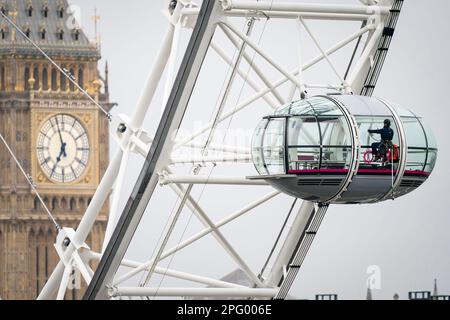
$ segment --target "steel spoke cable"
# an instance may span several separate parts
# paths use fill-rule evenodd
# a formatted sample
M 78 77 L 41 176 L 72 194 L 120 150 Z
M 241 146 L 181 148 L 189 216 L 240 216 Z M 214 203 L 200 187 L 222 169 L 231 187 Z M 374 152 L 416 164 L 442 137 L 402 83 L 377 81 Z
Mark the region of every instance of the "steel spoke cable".
M 177 243 L 176 250 L 171 256 L 168 264 L 164 271 L 153 297 L 155 297 L 160 289 L 170 267 L 173 261 L 186 232 L 191 222 L 192 218 L 194 214 L 195 208 L 193 207 L 190 214 L 187 222 L 184 228 L 182 233 L 179 238 Z M 204 184 L 196 202 L 199 203 L 206 189 L 207 184 Z M 214 170 L 215 167 L 211 167 L 208 177 L 209 178 Z M 189 196 L 188 190 L 186 190 L 185 196 Z
M 229 64 L 226 75 L 224 78 L 219 94 L 216 100 L 216 106 L 215 111 L 212 112 L 210 116 L 210 123 L 213 118 L 216 120 L 221 109 L 219 101 L 222 93 L 227 83 L 227 79 L 231 76 L 229 72 L 233 73 L 238 66 L 238 62 L 233 68 Z M 176 254 L 176 252 L 172 254 L 167 267 L 164 272 L 160 280 L 154 295 L 152 296 L 155 297 L 164 280 Z M 192 209 L 187 222 L 179 239 L 176 248 L 179 247 L 189 226 L 191 221 L 194 214 L 195 208 Z M 207 153 L 207 147 L 214 133 L 214 127 L 209 132 L 205 144 L 201 150 L 201 154 L 204 155 Z M 193 186 L 194 185 L 190 184 L 183 197 L 184 204 L 186 202 L 191 192 Z M 196 201 L 198 204 L 201 199 L 203 195 L 206 188 L 207 184 L 204 184 L 200 193 Z M 195 176 L 200 172 L 201 167 L 198 165 L 193 165 L 192 168 Z M 208 174 L 207 180 L 209 180 L 214 170 L 213 166 Z M 236 47 L 232 59 L 234 60 L 239 51 Z M 149 281 L 149 277 L 151 274 L 149 273 L 146 283 L 143 285 L 147 285 Z M 158 262 L 155 258 L 154 265 Z M 245 24 L 242 30 L 244 30 L 247 24 Z
M 228 65 L 226 74 L 223 81 L 215 104 L 216 106 L 215 110 L 212 111 L 210 115 L 210 123 L 213 118 L 217 118 L 217 115 L 220 111 L 220 107 L 219 103 L 221 94 L 224 90 L 227 80 L 230 75 L 230 72 L 233 72 L 234 68 L 230 65 Z M 143 275 L 141 278 L 139 286 L 147 286 L 150 281 L 153 271 L 151 271 L 155 269 L 159 259 L 155 259 L 148 273 L 144 282 L 142 282 Z M 177 244 L 177 249 L 180 244 L 190 223 L 195 210 L 194 208 L 193 208 L 188 219 L 187 223 Z M 157 288 L 159 289 L 167 274 L 167 270 L 168 270 L 177 252 L 174 252 L 171 256 L 167 267 L 161 279 Z M 184 205 L 191 192 L 193 185 L 189 185 L 189 187 L 184 194 L 183 199 L 179 206 Z M 205 145 L 202 149 L 201 154 L 205 155 L 206 148 L 209 143 L 213 130 L 210 130 Z M 201 171 L 201 166 L 197 165 L 192 165 L 191 170 L 195 176 Z M 202 189 L 198 198 L 196 201 L 199 202 L 206 188 L 206 183 L 202 188 Z M 234 60 L 239 51 L 236 47 L 232 59 Z M 212 174 L 214 167 L 212 167 L 208 175 L 208 180 Z M 175 205 L 170 216 L 172 215 L 175 208 L 178 202 L 179 198 L 175 201 Z M 170 235 L 166 235 L 166 239 L 162 243 L 167 242 Z M 242 32 L 245 28 L 246 24 L 242 27 Z M 157 296 L 156 295 L 158 290 L 157 289 L 153 297 Z M 173 221 L 172 224 L 176 224 L 176 221 Z M 179 210 L 183 210 L 180 207 Z
M 227 79 L 232 68 L 229 66 L 220 91 L 218 97 L 216 101 L 216 111 L 211 113 L 210 117 L 210 121 L 213 119 L 214 115 L 218 113 L 220 106 L 218 106 L 221 94 L 226 84 L 226 79 Z M 156 290 L 153 297 L 155 297 L 164 280 L 177 252 L 176 250 L 171 256 L 168 264 L 160 280 Z M 190 213 L 188 220 L 178 241 L 176 248 L 178 249 L 181 243 L 193 217 L 195 209 L 193 208 Z M 193 186 L 191 183 L 184 193 L 182 203 L 181 201 L 180 206 L 185 204 L 191 192 Z M 194 165 L 190 168 L 194 175 L 196 175 L 201 171 L 201 166 L 197 165 Z M 206 150 L 206 147 L 210 138 L 213 133 L 213 130 L 211 130 L 208 135 L 205 145 L 202 149 L 201 153 L 204 155 Z M 197 204 L 199 202 L 206 188 L 206 184 L 204 184 L 197 200 Z M 145 281 L 141 286 L 147 286 L 150 280 L 151 272 L 149 272 Z M 156 258 L 150 270 L 155 268 L 157 263 L 160 262 Z M 208 176 L 208 180 L 212 174 L 214 167 L 210 169 Z M 233 61 L 238 51 L 236 48 L 233 57 Z M 179 210 L 183 210 L 180 207 Z M 177 201 L 178 204 L 179 197 Z
M 218 95 L 216 100 L 215 105 L 216 106 L 211 113 L 210 118 L 208 123 L 210 123 L 214 120 L 214 121 L 209 132 L 209 134 L 206 140 L 205 146 L 202 149 L 202 153 L 205 152 L 205 148 L 208 146 L 211 135 L 213 135 L 214 128 L 217 124 L 217 120 L 220 115 L 220 106 L 221 94 L 225 89 L 227 82 L 228 79 L 235 70 L 235 69 L 239 67 L 237 63 L 233 66 L 233 68 L 231 64 L 228 65 L 226 74 L 224 78 Z M 233 55 L 231 59 L 231 62 L 235 61 L 235 60 L 237 55 L 239 55 L 240 50 L 236 47 L 234 51 Z M 241 31 L 243 33 L 247 25 L 247 22 L 243 27 Z M 240 62 L 237 58 L 236 62 Z M 243 41 L 243 45 L 245 44 Z
M 174 259 L 176 254 L 176 251 L 171 257 L 169 261 L 168 265 L 160 280 L 154 295 L 153 296 L 154 298 L 157 294 L 158 290 L 161 286 Z M 195 209 L 194 207 L 191 211 L 190 215 L 182 233 L 179 239 L 177 246 L 179 246 L 190 224 Z M 247 82 L 248 76 L 256 54 L 255 52 L 254 54 L 248 70 L 242 87 L 239 94 L 238 101 L 240 100 L 243 90 L 243 88 Z M 209 133 L 205 145 L 202 150 L 202 154 L 207 153 L 207 149 L 212 136 L 214 132 L 213 128 Z M 184 206 L 190 194 L 192 189 L 192 185 L 190 185 L 186 191 L 183 197 L 182 203 L 180 205 Z M 148 283 L 153 272 L 152 271 L 156 266 L 158 259 L 155 260 L 144 284 L 145 287 Z M 231 66 L 228 66 L 227 76 L 224 81 L 216 103 L 218 106 L 220 96 L 226 83 L 226 80 L 231 70 Z M 207 187 L 207 182 L 203 186 L 201 191 L 196 202 L 199 203 Z M 217 119 L 217 115 L 220 111 L 220 104 L 217 108 L 217 111 L 211 114 L 211 120 L 215 113 Z M 214 170 L 215 166 L 211 168 L 206 181 L 209 180 Z M 200 171 L 200 166 L 196 165 L 198 166 L 194 166 L 194 175 Z M 258 44 L 261 40 L 267 23 L 267 19 L 259 39 Z M 250 28 L 253 21 L 251 19 L 250 24 L 246 23 L 243 28 L 244 30 L 246 26 Z M 226 132 L 228 132 L 232 122 L 232 119 L 230 119 Z M 238 51 L 238 49 L 236 47 L 233 57 L 233 61 Z M 226 133 L 222 140 L 222 144 L 226 138 Z M 181 214 L 182 208 L 179 208 L 179 214 Z M 239 66 L 235 65 L 233 70 Z
M 253 54 L 251 61 L 249 64 L 246 75 L 244 79 L 244 81 L 240 89 L 238 97 L 237 97 L 235 105 L 233 109 L 233 113 L 230 117 L 229 121 L 228 122 L 227 131 L 229 131 L 232 122 L 235 114 L 236 113 L 236 109 L 241 99 L 243 92 L 243 90 L 248 81 L 248 78 L 251 70 L 254 63 L 254 60 L 256 56 L 256 51 L 254 51 Z M 259 47 L 262 40 L 263 35 L 266 29 L 267 24 L 270 18 L 268 17 L 267 17 L 264 24 L 262 31 L 260 35 L 257 43 Z M 269 13 L 271 9 L 273 4 L 274 0 L 272 0 L 271 5 L 269 9 Z M 223 139 L 222 144 L 224 141 Z
M 1 133 L 0 134 L 0 139 L 3 143 L 7 149 L 19 169 L 36 195 L 48 216 L 57 229 L 57 231 L 62 230 L 60 226 L 53 215 L 50 211 L 37 190 L 37 188 L 30 174 L 27 174 L 23 167 L 17 158 L 7 142 Z
M 209 146 L 219 123 L 219 120 L 227 103 L 227 100 L 233 83 L 240 67 L 241 61 L 245 51 L 247 43 L 243 40 L 239 50 L 236 45 L 235 53 L 232 59 L 233 62 L 234 57 L 237 53 L 237 57 L 230 74 L 226 77 L 227 85 L 223 94 L 223 96 L 219 95 L 220 103 L 218 102 L 217 110 L 215 113 L 215 115 L 208 138 L 202 151 L 203 155 L 207 154 Z M 242 32 L 246 29 L 245 35 L 249 37 L 253 28 L 255 19 L 251 18 L 244 24 Z
M 163 236 L 164 230 L 166 230 L 169 224 L 170 220 L 170 219 L 173 215 L 176 209 L 178 203 L 180 199 L 178 196 L 174 203 L 171 211 L 166 220 L 165 225 L 160 234 L 157 242 L 153 249 L 152 254 L 151 252 L 151 257 L 153 257 L 156 251 L 156 249 L 159 243 L 160 243 Z M 143 282 L 145 274 L 145 272 L 144 271 L 141 275 L 139 282 L 139 286 L 142 287 L 144 286 L 144 282 Z
M 263 277 L 263 275 L 274 253 L 280 239 L 286 227 L 290 217 L 292 213 L 298 199 L 299 198 L 295 198 L 286 217 L 278 234 L 275 241 L 273 246 L 258 276 L 261 280 Z
M 139 286 L 142 287 L 147 286 L 150 281 L 152 273 L 152 270 L 154 270 L 159 262 L 158 259 L 154 259 L 154 260 L 150 268 L 148 269 L 149 271 L 146 276 L 144 271 L 139 282 Z M 174 205 L 168 218 L 165 226 L 161 233 L 159 238 L 158 243 L 160 242 L 165 229 L 166 229 L 169 224 L 170 218 L 172 217 L 175 210 L 180 199 L 178 196 L 174 203 Z M 216 100 L 216 107 L 219 103 L 220 95 L 224 89 L 228 77 L 231 70 L 231 66 L 229 65 L 225 76 L 220 89 L 219 94 Z M 194 175 L 200 171 L 199 165 L 192 165 L 190 171 L 194 173 Z M 213 110 L 210 115 L 210 123 L 213 118 L 216 111 Z M 238 51 L 236 48 L 233 57 L 233 61 Z M 157 246 L 155 246 L 153 251 L 151 257 L 153 257 Z M 188 223 L 190 222 L 193 212 L 192 210 L 190 218 L 189 216 Z M 165 276 L 164 274 L 160 283 L 160 286 Z M 182 240 L 181 238 L 177 245 L 178 247 Z M 182 197 L 188 196 L 190 194 L 186 194 Z M 145 281 L 143 281 L 144 276 L 145 276 Z M 167 240 L 163 240 L 163 244 L 164 242 Z M 208 137 L 207 141 L 210 138 Z
M 240 100 L 246 83 L 247 83 L 249 74 L 255 58 L 256 52 L 254 53 L 245 78 L 239 93 L 235 107 Z M 205 191 L 212 174 L 216 166 L 213 166 L 210 171 L 206 179 L 206 183 L 204 184 L 196 202 L 199 203 L 204 194 Z M 171 265 L 175 255 L 176 251 L 172 256 L 155 292 L 154 297 L 157 295 L 158 291 L 162 284 L 166 276 L 167 272 Z M 177 248 L 180 244 L 186 232 L 191 220 L 195 210 L 193 207 L 187 223 L 178 241 Z M 206 153 L 212 135 L 214 134 L 213 128 L 209 133 L 208 139 L 206 141 L 205 145 L 202 150 L 202 154 Z M 234 115 L 229 120 L 225 134 L 222 139 L 222 144 L 224 143 L 230 128 Z M 263 29 L 259 37 L 258 44 L 260 44 L 263 35 L 265 31 L 268 20 L 268 17 L 263 27 Z M 251 29 L 254 18 L 244 25 L 244 30 L 246 24 L 249 29 Z M 218 117 L 219 110 L 217 110 L 216 113 L 215 122 Z M 189 195 L 189 189 L 185 192 L 185 197 Z M 235 54 L 239 51 L 236 47 Z M 219 103 L 220 95 L 216 102 Z M 222 88 L 221 93 L 225 84 L 224 81 Z M 238 67 L 236 64 L 234 68 Z M 272 7 L 273 1 L 272 1 L 271 5 Z
M 81 92 L 94 104 L 103 112 L 110 122 L 112 119 L 112 115 L 103 107 L 85 90 L 79 85 L 77 81 L 75 81 L 71 75 L 70 75 L 53 60 L 44 50 L 22 31 L 20 27 L 16 24 L 5 14 L 0 10 L 0 15 L 16 30 L 42 54 L 52 65 L 56 68 Z
M 177 212 L 175 214 L 169 227 L 169 230 L 167 231 L 162 243 L 154 260 L 151 266 L 144 282 L 143 286 L 145 286 L 149 283 L 152 276 L 160 259 L 173 231 L 187 201 L 190 193 L 193 187 L 193 184 L 190 184 L 183 196 L 182 200 L 178 206 Z
M 248 67 L 247 72 L 239 92 L 239 94 L 236 100 L 235 106 L 232 114 L 228 122 L 227 128 L 226 132 L 228 132 L 230 128 L 234 118 L 235 112 L 236 114 L 236 109 L 241 99 L 245 86 L 248 81 L 249 74 L 253 66 L 256 55 L 256 51 L 254 50 L 253 55 Z M 266 15 L 266 19 L 259 37 L 257 44 L 260 46 L 261 42 L 267 26 L 270 17 Z M 281 233 L 285 226 L 287 222 L 296 203 L 297 199 L 295 199 L 288 214 L 281 231 L 275 243 L 279 240 L 279 237 L 281 237 Z M 272 254 L 275 249 L 275 245 L 274 247 L 261 271 L 260 275 L 257 277 L 260 278 L 262 273 L 269 261 Z M 273 4 L 274 0 L 272 0 L 268 12 L 270 13 L 272 9 Z M 225 136 L 222 142 L 223 143 L 225 139 Z

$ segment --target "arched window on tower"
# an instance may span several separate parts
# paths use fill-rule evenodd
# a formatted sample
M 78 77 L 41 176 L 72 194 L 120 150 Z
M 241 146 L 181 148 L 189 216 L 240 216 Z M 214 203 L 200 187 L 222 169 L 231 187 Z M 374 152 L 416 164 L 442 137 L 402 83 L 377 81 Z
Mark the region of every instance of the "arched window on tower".
M 64 30 L 61 28 L 59 28 L 57 34 L 58 40 L 62 40 L 60 41 L 64 40 Z
M 63 6 L 60 6 L 58 9 L 57 14 L 58 12 L 58 17 L 60 18 L 64 18 L 64 12 L 65 10 Z
M 29 80 L 30 78 L 30 71 L 29 67 L 26 67 L 24 71 L 24 86 L 25 90 L 30 90 Z
M 0 38 L 3 40 L 7 39 L 6 38 L 6 32 L 5 28 L 1 27 L 3 28 L 0 28 Z
M 71 80 L 69 84 L 70 88 L 70 91 L 75 91 L 75 86 L 73 82 Z M 69 76 L 73 79 L 75 78 L 73 78 L 74 74 L 74 69 L 72 68 L 71 67 Z
M 73 198 L 71 198 L 69 204 L 69 209 L 72 211 L 77 209 L 76 202 L 77 201 Z
M 84 88 L 84 71 L 82 67 L 80 67 L 78 71 L 78 83 L 81 88 Z
M 32 17 L 33 15 L 33 9 L 32 5 L 29 5 L 27 8 L 27 15 L 28 17 Z
M 41 204 L 39 198 L 37 196 L 34 198 L 33 209 L 35 210 L 39 210 L 41 206 Z
M 31 29 L 30 28 L 26 28 L 24 32 L 26 36 L 26 37 L 30 38 L 31 34 Z
M 40 85 L 39 80 L 39 70 L 37 66 L 36 66 L 33 71 L 33 77 L 35 81 L 34 84 L 34 88 L 32 89 L 36 90 L 39 90 L 39 83 Z
M 7 15 L 8 11 L 6 7 L 3 5 L 1 5 L 0 10 L 4 15 Z
M 47 32 L 45 28 L 41 28 L 40 32 L 40 36 L 41 40 L 45 40 L 46 38 L 46 36 Z
M 79 207 L 82 211 L 83 210 L 85 209 L 86 205 L 85 199 L 82 197 L 81 197 L 78 199 Z
M 57 73 L 56 69 L 53 68 L 51 72 L 51 87 L 52 91 L 57 91 Z
M 51 205 L 52 210 L 54 210 L 58 208 L 58 203 L 57 198 L 52 198 L 52 207 Z
M 2 66 L 0 68 L 0 89 L 1 91 L 5 91 L 6 89 L 6 81 L 5 68 L 6 67 Z
M 79 29 L 75 29 L 74 31 L 73 29 L 73 39 L 76 41 L 78 41 L 80 37 L 80 31 Z
M 48 16 L 48 10 L 49 12 L 48 6 L 44 6 L 42 10 L 42 14 L 44 18 L 47 18 Z
M 68 209 L 68 206 L 67 201 L 65 197 L 64 197 L 61 199 L 61 203 L 60 208 L 66 210 Z
M 65 75 L 61 74 L 60 79 L 60 90 L 62 91 L 66 91 L 67 87 L 67 84 Z M 64 66 L 63 69 L 64 70 L 65 70 Z
M 42 72 L 42 84 L 43 90 L 48 90 L 49 88 L 48 76 L 48 72 L 47 68 L 44 68 Z
M 48 245 L 46 245 L 45 248 L 45 278 L 46 282 L 48 280 L 49 266 L 49 254 Z M 50 231 L 49 234 L 50 232 L 50 236 L 52 239 Z

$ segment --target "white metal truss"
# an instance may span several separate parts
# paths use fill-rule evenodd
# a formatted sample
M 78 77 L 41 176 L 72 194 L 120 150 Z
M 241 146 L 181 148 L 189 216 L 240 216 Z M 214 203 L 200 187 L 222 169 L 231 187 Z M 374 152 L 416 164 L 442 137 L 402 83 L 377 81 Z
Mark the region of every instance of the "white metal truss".
M 251 162 L 251 153 L 248 145 L 231 145 L 223 142 L 221 125 L 239 118 L 243 112 L 259 103 L 258 118 L 296 97 L 303 97 L 313 93 L 371 94 L 376 83 L 401 7 L 401 1 L 388 0 L 372 1 L 357 1 L 353 4 L 312 4 L 299 2 L 226 0 L 203 0 L 201 7 L 188 0 L 171 1 L 167 11 L 168 27 L 138 103 L 130 117 L 123 115 L 114 117 L 110 131 L 120 147 L 111 162 L 77 229 L 63 229 L 59 234 L 55 245 L 61 259 L 39 296 L 39 299 L 63 299 L 70 273 L 75 269 L 79 270 L 88 286 L 84 299 L 108 299 L 120 297 L 216 297 L 285 298 L 298 270 L 289 273 L 290 266 L 300 267 L 309 246 L 299 254 L 300 243 L 312 220 L 314 236 L 326 211 L 305 200 L 292 219 L 290 229 L 284 232 L 283 243 L 275 245 L 277 254 L 270 263 L 271 267 L 259 274 L 248 263 L 222 231 L 225 226 L 252 212 L 256 215 L 259 207 L 277 197 L 281 193 L 273 190 L 218 221 L 214 220 L 193 193 L 195 186 L 223 185 L 242 190 L 254 187 L 268 188 L 264 181 L 247 179 L 255 173 L 247 163 Z M 226 252 L 249 280 L 250 286 L 240 285 L 211 277 L 160 266 L 159 263 L 209 235 Z M 180 201 L 166 228 L 161 225 L 162 239 L 151 258 L 140 261 L 125 259 L 126 251 L 156 189 L 174 193 Z M 216 105 L 202 105 L 202 111 L 212 115 L 210 120 L 189 134 L 181 136 L 176 134 L 191 109 L 190 100 L 207 55 L 217 55 L 229 70 Z M 267 49 L 271 44 L 262 45 L 254 31 L 257 25 L 270 30 L 272 20 L 295 21 L 298 43 L 291 47 L 298 51 L 298 65 L 293 71 Z M 84 244 L 99 212 L 112 191 L 111 209 L 102 252 L 93 252 Z M 314 30 L 313 22 L 323 20 L 338 26 L 340 22 L 354 22 L 357 26 L 353 32 L 326 48 Z M 173 248 L 167 245 L 185 207 L 192 211 L 204 229 L 197 233 L 181 240 Z M 143 126 L 159 84 L 164 74 L 166 75 L 163 98 L 165 109 L 155 135 L 150 135 Z M 144 157 L 145 161 L 133 190 L 126 190 L 124 186 L 130 169 L 129 158 L 133 153 Z M 171 287 L 155 286 L 152 277 L 157 274 L 196 283 L 195 287 Z M 245 174 L 228 176 L 202 173 L 206 168 L 223 166 L 245 166 Z M 321 70 L 325 82 L 310 81 L 308 72 L 323 61 L 336 83 L 330 83 L 325 71 Z M 183 31 L 193 29 L 181 63 L 179 57 Z M 334 54 L 351 45 L 346 65 L 332 60 Z M 240 80 L 247 88 L 238 92 L 239 102 L 231 102 L 231 91 L 238 86 Z M 306 46 L 315 48 L 319 53 L 309 60 L 303 59 Z M 131 196 L 122 211 L 119 204 L 120 196 L 125 193 Z M 182 174 L 176 167 L 181 164 L 191 164 L 194 169 Z M 128 284 L 138 275 L 142 275 L 142 281 L 133 285 Z M 88 266 L 91 261 L 99 261 L 95 272 Z M 117 275 L 119 267 L 129 268 L 127 272 Z M 233 201 L 218 196 L 217 207 L 223 201 Z M 289 283 L 283 281 L 289 274 Z M 279 74 L 273 81 L 273 73 Z

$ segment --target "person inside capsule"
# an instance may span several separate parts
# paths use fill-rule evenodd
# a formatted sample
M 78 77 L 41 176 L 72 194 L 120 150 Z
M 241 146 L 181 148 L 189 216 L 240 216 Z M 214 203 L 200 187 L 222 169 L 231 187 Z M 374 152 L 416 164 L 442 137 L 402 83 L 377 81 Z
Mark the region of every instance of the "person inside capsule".
M 380 134 L 381 140 L 380 142 L 375 142 L 371 144 L 372 149 L 372 153 L 374 156 L 374 161 L 376 162 L 380 160 L 387 161 L 388 150 L 392 149 L 392 140 L 394 136 L 394 132 L 391 128 L 391 121 L 388 119 L 384 119 L 384 127 L 380 129 L 369 129 L 368 132 L 371 133 Z

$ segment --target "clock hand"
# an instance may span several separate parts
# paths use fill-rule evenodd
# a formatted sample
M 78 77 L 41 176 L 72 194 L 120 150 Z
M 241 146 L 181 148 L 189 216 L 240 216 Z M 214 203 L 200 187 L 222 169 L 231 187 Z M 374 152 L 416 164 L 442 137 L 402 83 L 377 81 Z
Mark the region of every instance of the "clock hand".
M 66 143 L 63 143 L 61 149 L 62 152 L 64 157 L 67 157 L 66 148 Z
M 58 132 L 60 139 L 62 145 L 66 145 L 65 144 L 63 141 L 62 135 L 60 129 L 57 115 L 55 118 L 56 118 L 56 121 Z
M 67 154 L 65 149 L 66 147 L 66 143 L 63 142 L 61 146 L 60 152 L 57 158 L 56 157 L 57 163 L 61 161 L 61 156 L 67 157 Z
M 61 161 L 61 157 L 63 153 L 62 149 L 60 152 L 60 153 L 56 159 L 57 161 L 57 163 Z
M 67 154 L 65 150 L 66 144 L 63 140 L 61 132 L 59 125 L 58 117 L 57 116 L 55 117 L 58 131 L 59 136 L 61 143 L 60 153 L 58 157 L 57 158 L 57 162 L 60 162 L 61 160 L 61 156 L 67 157 Z

